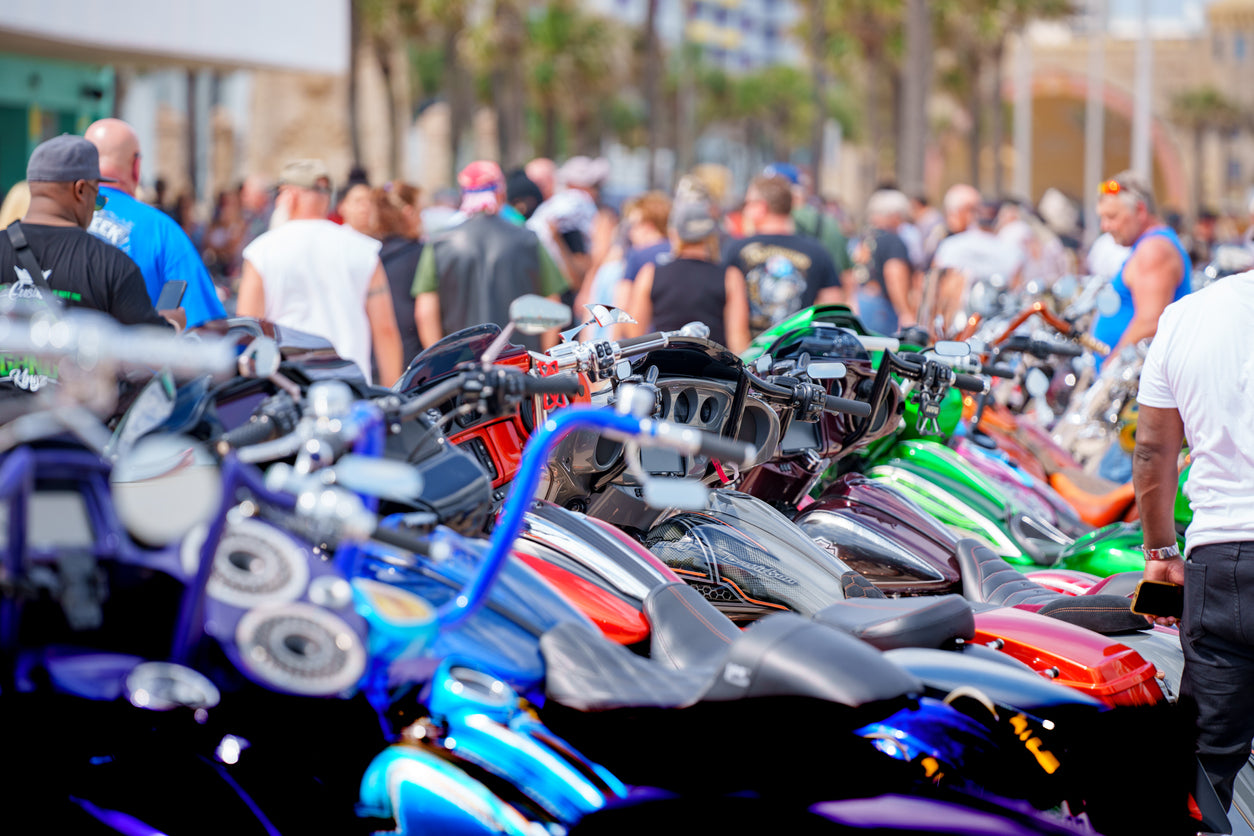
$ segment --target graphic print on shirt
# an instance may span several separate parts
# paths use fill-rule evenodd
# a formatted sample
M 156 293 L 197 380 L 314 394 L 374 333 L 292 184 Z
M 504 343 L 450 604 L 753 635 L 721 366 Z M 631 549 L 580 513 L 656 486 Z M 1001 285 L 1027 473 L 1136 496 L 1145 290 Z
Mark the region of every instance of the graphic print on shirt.
M 106 211 L 98 211 L 94 213 L 88 232 L 108 242 L 129 255 L 130 251 L 130 239 L 133 223 Z
M 14 266 L 17 277 L 17 282 L 9 286 L 8 295 L 9 300 L 30 299 L 42 300 L 43 296 L 38 286 L 35 285 L 33 278 L 27 270 L 19 266 Z M 52 270 L 41 270 L 45 283 L 51 274 Z
M 786 318 L 800 309 L 802 297 L 807 287 L 806 274 L 811 265 L 811 260 L 806 254 L 790 248 L 752 243 L 743 248 L 740 253 L 741 262 L 746 266 L 745 275 L 750 312 L 751 328 L 763 330 Z
M 6 381 L 19 389 L 34 392 L 48 384 L 56 382 L 56 365 L 40 361 L 33 357 L 0 354 L 0 381 Z M 43 294 L 28 271 L 20 266 L 14 266 L 17 282 L 7 286 L 7 297 L 11 300 L 43 300 Z M 45 283 L 49 278 L 53 270 L 41 270 Z

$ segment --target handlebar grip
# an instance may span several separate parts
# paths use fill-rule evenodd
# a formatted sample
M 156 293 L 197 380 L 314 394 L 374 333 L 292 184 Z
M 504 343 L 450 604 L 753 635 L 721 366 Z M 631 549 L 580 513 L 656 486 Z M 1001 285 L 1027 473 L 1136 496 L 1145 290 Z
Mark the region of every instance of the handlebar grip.
M 1008 364 L 1002 363 L 995 363 L 991 364 L 985 364 L 982 368 L 982 373 L 989 376 L 1010 379 L 1016 376 L 1016 370 Z
M 381 526 L 377 526 L 371 535 L 371 538 L 385 544 L 417 554 L 429 555 L 430 549 L 428 542 L 422 538 L 407 532 Z
M 569 373 L 565 373 L 545 377 L 527 376 L 523 389 L 530 395 L 555 395 L 578 396 L 582 391 L 582 385 L 577 375 Z
M 1111 347 L 1088 334 L 1080 334 L 1077 338 L 1078 342 L 1086 348 L 1093 352 L 1104 356 L 1109 355 L 1111 351 Z
M 859 417 L 869 417 L 872 411 L 870 403 L 836 396 L 826 396 L 824 404 L 824 409 L 829 412 L 845 413 Z
M 972 375 L 961 373 L 954 374 L 954 381 L 953 385 L 957 388 L 964 391 L 980 394 L 987 392 L 990 386 L 988 378 L 976 375 Z
M 1080 344 L 1045 341 L 1034 343 L 1033 353 L 1037 356 L 1045 355 L 1042 359 L 1051 355 L 1061 357 L 1080 357 L 1084 352 L 1084 347 Z
M 275 436 L 277 425 L 267 414 L 256 418 L 225 433 L 220 437 L 219 442 L 227 444 L 232 448 L 237 449 L 262 443 L 271 440 Z
M 638 347 L 656 343 L 660 340 L 656 334 L 652 334 L 616 341 L 622 353 L 629 353 Z
M 756 451 L 753 445 L 733 439 L 702 432 L 698 442 L 698 453 L 713 459 L 739 466 L 748 466 L 756 456 Z

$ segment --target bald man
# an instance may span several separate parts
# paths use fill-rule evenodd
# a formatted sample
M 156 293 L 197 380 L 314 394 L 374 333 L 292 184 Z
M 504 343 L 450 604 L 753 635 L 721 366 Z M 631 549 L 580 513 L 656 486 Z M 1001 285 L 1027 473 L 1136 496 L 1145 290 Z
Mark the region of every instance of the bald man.
M 188 283 L 180 307 L 185 315 L 187 327 L 195 327 L 211 320 L 226 318 L 226 313 L 202 259 L 191 241 L 178 224 L 161 210 L 136 200 L 134 196 L 140 179 L 141 156 L 138 138 L 132 127 L 121 119 L 108 118 L 92 123 L 84 137 L 98 149 L 102 174 L 116 182 L 101 188 L 108 199 L 105 208 L 95 213 L 88 231 L 122 250 L 138 265 L 144 277 L 149 296 L 155 305 L 168 281 L 180 280 Z

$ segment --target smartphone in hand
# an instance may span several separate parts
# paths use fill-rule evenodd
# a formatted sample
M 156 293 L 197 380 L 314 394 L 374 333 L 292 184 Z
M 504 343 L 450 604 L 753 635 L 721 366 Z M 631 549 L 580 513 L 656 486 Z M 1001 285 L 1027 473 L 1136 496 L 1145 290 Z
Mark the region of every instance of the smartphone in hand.
M 1183 586 L 1160 581 L 1141 580 L 1136 589 L 1131 606 L 1133 612 L 1153 618 L 1181 618 L 1183 607 Z
M 163 285 L 154 308 L 159 311 L 172 310 L 179 307 L 188 285 L 187 281 L 179 280 L 170 280 Z

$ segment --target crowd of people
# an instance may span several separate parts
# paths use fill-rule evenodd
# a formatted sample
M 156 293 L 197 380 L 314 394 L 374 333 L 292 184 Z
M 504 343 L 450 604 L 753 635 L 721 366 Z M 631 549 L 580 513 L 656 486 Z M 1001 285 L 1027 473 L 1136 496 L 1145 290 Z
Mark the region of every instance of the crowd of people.
M 1037 206 L 991 198 L 965 183 L 949 187 L 939 206 L 885 182 L 858 211 L 818 198 L 804 170 L 786 162 L 767 166 L 736 196 L 728 169 L 705 163 L 680 178 L 674 192 L 644 191 L 613 204 L 603 198 L 611 170 L 605 160 L 579 156 L 561 163 L 538 158 L 508 173 L 489 160 L 474 161 L 459 173 L 456 189 L 427 194 L 405 182 L 372 183 L 363 169 L 354 168 L 340 181 L 318 160 L 294 160 L 272 180 L 254 174 L 216 197 L 209 222 L 200 225 L 141 186 L 143 156 L 134 129 L 116 118 L 94 122 L 82 138 L 98 153 L 102 207 L 93 211 L 86 232 L 119 248 L 138 267 L 153 305 L 171 281 L 185 288 L 177 304 L 160 317 L 179 327 L 193 327 L 229 314 L 256 315 L 321 335 L 378 382 L 390 383 L 423 347 L 460 328 L 484 322 L 504 323 L 509 300 L 528 291 L 556 297 L 580 309 L 587 303 L 614 305 L 630 313 L 638 323 L 588 331 L 586 336 L 621 336 L 703 320 L 716 340 L 740 351 L 757 334 L 811 303 L 848 303 L 871 330 L 889 334 L 916 324 L 939 336 L 962 328 L 972 286 L 985 281 L 997 288 L 1046 287 L 1065 274 L 1098 274 L 1108 277 L 1137 319 L 1100 325 L 1121 345 L 1149 334 L 1149 324 L 1171 297 L 1123 274 L 1135 237 L 1116 236 L 1103 219 L 1103 234 L 1087 250 L 1080 247 L 1075 205 L 1051 189 Z M 1224 241 L 1225 222 L 1205 211 L 1189 235 L 1171 234 L 1187 264 L 1200 267 Z M 31 178 L 15 187 L 0 214 L 0 225 L 22 216 L 30 194 L 47 190 Z M 557 337 L 551 334 L 525 340 L 538 349 Z M 1171 231 L 1170 217 L 1153 214 L 1155 226 Z M 1150 191 L 1125 177 L 1136 195 Z

